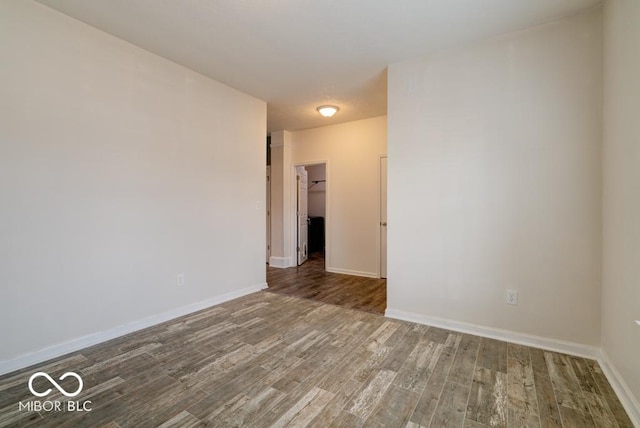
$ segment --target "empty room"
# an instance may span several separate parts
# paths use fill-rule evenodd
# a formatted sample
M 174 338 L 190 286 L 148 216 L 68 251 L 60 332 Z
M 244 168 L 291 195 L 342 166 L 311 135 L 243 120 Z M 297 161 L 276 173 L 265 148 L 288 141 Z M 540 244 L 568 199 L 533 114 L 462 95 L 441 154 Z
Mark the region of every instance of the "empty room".
M 636 0 L 368 0 L 321 1 L 181 0 L 0 0 L 0 427 L 522 427 L 640 427 L 640 2 Z

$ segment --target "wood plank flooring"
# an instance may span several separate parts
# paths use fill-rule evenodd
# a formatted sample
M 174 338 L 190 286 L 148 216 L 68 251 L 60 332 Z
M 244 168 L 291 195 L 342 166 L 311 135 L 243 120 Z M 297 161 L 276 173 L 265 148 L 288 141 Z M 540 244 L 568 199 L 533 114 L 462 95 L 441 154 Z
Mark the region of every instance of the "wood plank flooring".
M 267 282 L 269 286 L 267 291 L 275 293 L 309 299 L 321 302 L 383 315 L 386 308 L 386 280 L 333 273 L 325 271 L 324 258 L 320 253 L 313 253 L 307 262 L 300 266 L 286 269 L 267 267 Z
M 535 427 L 633 427 L 595 361 L 391 319 L 374 314 L 273 293 L 259 292 L 0 378 L 0 426 L 33 427 L 202 427 L 206 426 L 295 427 Z M 91 412 L 19 411 L 19 404 L 36 399 L 27 388 L 29 376 L 43 370 L 56 379 L 69 370 L 80 374 L 85 382 L 81 394 L 71 400 L 79 402 L 91 401 Z M 53 394 L 40 400 L 68 400 L 54 388 Z M 51 387 L 45 379 L 33 384 L 39 392 Z M 78 386 L 69 378 L 60 384 L 70 392 Z

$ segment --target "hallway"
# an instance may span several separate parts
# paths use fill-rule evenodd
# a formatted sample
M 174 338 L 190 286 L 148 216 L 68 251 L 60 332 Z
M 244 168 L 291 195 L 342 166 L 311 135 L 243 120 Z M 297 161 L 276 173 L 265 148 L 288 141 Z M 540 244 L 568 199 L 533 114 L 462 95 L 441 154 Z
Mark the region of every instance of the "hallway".
M 311 253 L 308 261 L 301 266 L 283 269 L 267 267 L 267 281 L 269 288 L 265 291 L 308 299 L 352 309 L 383 315 L 386 308 L 386 280 L 325 272 L 324 258 L 321 253 Z

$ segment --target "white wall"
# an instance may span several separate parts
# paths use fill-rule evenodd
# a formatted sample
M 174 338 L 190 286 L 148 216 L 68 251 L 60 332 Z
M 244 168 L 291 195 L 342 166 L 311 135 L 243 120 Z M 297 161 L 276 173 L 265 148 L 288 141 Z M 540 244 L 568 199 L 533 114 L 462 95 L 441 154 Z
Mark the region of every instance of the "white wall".
M 264 283 L 264 248 L 266 104 L 33 2 L 2 1 L 0 5 L 0 208 L 0 363 L 77 338 Z M 176 287 L 176 273 L 185 273 L 186 285 Z
M 271 240 L 270 244 L 271 254 L 269 261 L 270 266 L 284 268 L 297 265 L 297 261 L 294 256 L 293 248 L 295 236 L 290 229 L 296 224 L 290 214 L 291 204 L 295 202 L 291 191 L 283 191 L 290 188 L 292 184 L 291 170 L 291 133 L 287 131 L 272 132 L 271 139 L 271 178 L 270 182 L 271 190 Z
M 633 0 L 607 0 L 604 10 L 604 46 L 605 50 L 604 67 L 604 175 L 603 198 L 604 202 L 602 316 L 602 347 L 634 397 L 637 417 L 640 415 L 640 328 L 633 320 L 640 320 L 640 127 L 638 120 L 640 109 L 640 2 Z
M 308 215 L 314 217 L 326 217 L 326 181 L 313 184 L 312 181 L 326 180 L 326 167 L 323 163 L 316 165 L 311 165 L 306 167 L 308 174 L 309 186 L 308 193 Z
M 389 67 L 388 311 L 432 317 L 590 345 L 600 344 L 601 212 L 601 11 L 595 11 L 497 38 L 445 55 L 395 64 Z M 519 290 L 519 306 L 505 305 L 505 289 Z
M 297 164 L 311 164 L 326 161 L 327 187 L 326 216 L 325 220 L 326 232 L 326 267 L 327 271 L 377 277 L 378 273 L 379 256 L 378 252 L 379 220 L 379 156 L 386 153 L 387 121 L 386 116 L 300 131 L 292 132 L 292 163 Z

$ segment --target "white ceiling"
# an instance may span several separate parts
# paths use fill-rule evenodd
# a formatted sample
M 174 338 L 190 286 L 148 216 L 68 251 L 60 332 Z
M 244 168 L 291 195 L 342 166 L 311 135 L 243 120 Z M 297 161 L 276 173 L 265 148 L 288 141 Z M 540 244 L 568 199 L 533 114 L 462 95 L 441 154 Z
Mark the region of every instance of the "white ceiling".
M 40 2 L 122 39 L 268 102 L 268 131 L 303 129 L 382 115 L 386 114 L 386 65 L 421 56 L 453 46 L 549 21 L 599 4 L 601 0 L 232 0 L 39 0 Z M 322 118 L 314 108 L 325 103 L 340 105 L 341 111 L 331 119 Z

